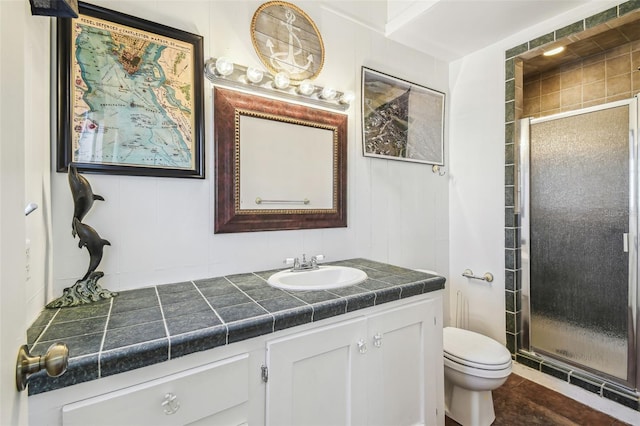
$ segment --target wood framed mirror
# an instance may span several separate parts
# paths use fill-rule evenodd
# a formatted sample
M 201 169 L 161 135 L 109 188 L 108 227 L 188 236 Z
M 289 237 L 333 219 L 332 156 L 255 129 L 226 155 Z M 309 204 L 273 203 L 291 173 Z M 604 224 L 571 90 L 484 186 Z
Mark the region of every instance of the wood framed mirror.
M 244 92 L 214 87 L 215 185 L 215 233 L 346 227 L 347 115 L 259 96 Z

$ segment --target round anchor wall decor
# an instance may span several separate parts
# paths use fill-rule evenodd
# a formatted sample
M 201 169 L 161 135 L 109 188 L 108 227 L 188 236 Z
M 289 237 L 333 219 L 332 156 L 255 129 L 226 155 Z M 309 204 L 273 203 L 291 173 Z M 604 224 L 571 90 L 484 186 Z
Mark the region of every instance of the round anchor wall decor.
M 283 71 L 287 73 L 292 82 L 296 82 L 317 77 L 321 70 L 324 62 L 324 48 L 322 39 L 318 29 L 315 24 L 306 13 L 296 6 L 290 3 L 281 1 L 273 1 L 262 4 L 254 14 L 251 25 L 251 36 L 254 47 L 260 59 L 264 65 L 271 73 L 276 74 Z

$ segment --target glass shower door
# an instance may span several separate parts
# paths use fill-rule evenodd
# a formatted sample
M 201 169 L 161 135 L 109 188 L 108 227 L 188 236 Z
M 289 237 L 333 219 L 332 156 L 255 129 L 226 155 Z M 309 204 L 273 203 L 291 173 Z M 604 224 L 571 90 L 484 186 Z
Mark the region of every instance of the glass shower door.
M 523 240 L 523 267 L 529 271 L 529 347 L 535 352 L 609 376 L 621 382 L 631 382 L 629 360 L 634 345 L 630 343 L 630 321 L 633 316 L 630 301 L 630 275 L 635 282 L 635 261 L 630 261 L 630 250 L 635 257 L 635 226 L 634 184 L 630 177 L 635 161 L 631 161 L 635 147 L 630 141 L 630 117 L 635 115 L 635 107 L 629 100 L 568 114 L 531 120 L 528 153 L 528 211 L 522 215 L 528 219 L 528 235 Z

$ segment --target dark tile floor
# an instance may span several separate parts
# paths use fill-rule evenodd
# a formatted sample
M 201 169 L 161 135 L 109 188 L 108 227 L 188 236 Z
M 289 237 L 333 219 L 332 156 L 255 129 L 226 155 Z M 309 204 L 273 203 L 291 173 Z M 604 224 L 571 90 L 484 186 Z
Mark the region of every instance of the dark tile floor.
M 574 425 L 613 426 L 627 425 L 625 423 L 564 396 L 515 374 L 511 374 L 506 383 L 498 389 L 493 391 L 494 405 L 496 416 L 493 426 L 527 426 L 531 425 L 550 426 L 570 426 Z M 457 422 L 446 417 L 445 426 L 460 426 Z

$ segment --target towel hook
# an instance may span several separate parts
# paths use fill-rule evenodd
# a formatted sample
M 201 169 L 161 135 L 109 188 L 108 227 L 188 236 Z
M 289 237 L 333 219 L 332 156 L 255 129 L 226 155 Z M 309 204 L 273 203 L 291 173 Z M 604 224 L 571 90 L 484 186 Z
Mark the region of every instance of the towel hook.
M 442 168 L 438 165 L 433 165 L 432 167 L 432 171 L 434 174 L 438 174 L 440 176 L 444 176 L 446 172 L 443 170 L 440 169 Z

